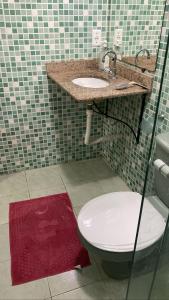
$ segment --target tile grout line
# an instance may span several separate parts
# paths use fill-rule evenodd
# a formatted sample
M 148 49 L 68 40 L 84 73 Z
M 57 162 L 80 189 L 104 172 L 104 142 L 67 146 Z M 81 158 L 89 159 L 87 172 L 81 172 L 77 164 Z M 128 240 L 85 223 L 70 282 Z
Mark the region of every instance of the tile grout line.
M 59 173 L 59 177 L 60 177 L 66 191 L 68 194 L 68 189 L 67 191 L 66 185 L 61 175 Z
M 96 280 L 90 283 L 84 284 L 80 286 L 69 290 L 64 292 L 53 295 L 50 297 L 54 297 L 69 293 L 70 292 L 80 289 L 87 286 L 90 286 L 96 283 L 101 282 L 103 281 L 100 279 L 98 280 Z
M 50 295 L 50 299 L 52 299 L 52 293 L 50 287 L 50 286 L 48 278 L 50 277 L 46 277 L 48 285 Z
M 29 188 L 28 181 L 26 173 L 26 171 L 24 171 L 25 175 L 25 176 L 27 187 L 29 199 L 31 199 Z
M 77 206 L 79 205 L 75 206 L 74 207 L 72 200 L 71 200 L 71 196 L 70 196 L 65 183 L 61 175 L 59 175 L 63 184 L 66 191 L 71 201 L 71 202 L 74 214 L 75 214 L 75 215 L 77 219 L 77 215 L 75 211 L 76 208 L 82 208 L 82 206 Z

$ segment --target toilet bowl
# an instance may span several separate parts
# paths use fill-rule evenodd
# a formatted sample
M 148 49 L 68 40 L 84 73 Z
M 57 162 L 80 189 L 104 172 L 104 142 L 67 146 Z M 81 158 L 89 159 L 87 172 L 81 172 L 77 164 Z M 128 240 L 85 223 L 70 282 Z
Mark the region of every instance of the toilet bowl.
M 93 252 L 101 258 L 104 271 L 110 276 L 116 278 L 125 278 L 129 276 L 137 229 L 141 203 L 142 196 L 138 193 L 132 192 L 114 192 L 112 193 L 105 194 L 91 200 L 82 208 L 78 216 L 78 227 L 81 240 L 84 245 L 88 250 Z M 152 252 L 156 244 L 160 239 L 164 232 L 166 224 L 164 216 L 153 206 L 149 200 L 145 198 L 144 203 L 144 207 L 136 251 L 139 251 L 139 258 L 142 259 Z
M 140 194 L 133 192 L 116 192 L 114 193 L 109 193 L 98 197 L 88 202 L 81 210 L 78 217 L 78 224 L 79 234 L 83 244 L 87 249 L 100 257 L 104 271 L 110 276 L 119 279 L 128 277 L 130 273 L 134 247 L 140 211 L 142 197 Z M 169 203 L 169 177 L 168 173 L 169 165 L 169 132 L 160 134 L 156 138 L 156 149 L 155 158 L 161 160 L 160 167 L 156 167 L 154 173 L 155 177 L 154 186 L 156 194 L 149 199 L 145 198 L 144 203 L 136 248 L 138 261 L 142 262 L 149 258 L 151 254 L 155 251 L 157 244 L 161 242 L 161 238 L 165 230 L 166 224 L 165 220 L 168 215 Z

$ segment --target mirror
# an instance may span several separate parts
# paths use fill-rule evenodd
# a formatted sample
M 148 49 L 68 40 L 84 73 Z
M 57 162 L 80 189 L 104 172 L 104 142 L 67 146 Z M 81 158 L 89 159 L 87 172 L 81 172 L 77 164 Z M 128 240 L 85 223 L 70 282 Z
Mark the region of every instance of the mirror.
M 147 71 L 151 73 L 155 71 L 157 55 L 160 37 L 163 18 L 165 5 L 166 0 L 131 0 L 113 1 L 109 0 L 111 1 L 110 6 L 109 35 L 109 42 L 110 49 L 113 45 L 114 50 L 117 52 L 119 60 L 121 60 L 126 63 L 134 66 L 138 68 L 143 72 Z
M 151 55 L 150 53 L 150 56 L 144 55 L 145 52 L 144 49 L 141 49 L 141 50 L 137 52 L 138 54 L 142 53 L 143 54 L 139 56 L 136 54 L 136 56 L 126 56 L 122 57 L 122 61 L 126 63 L 134 66 L 140 68 L 142 72 L 148 71 L 149 72 L 154 73 L 155 71 L 156 65 L 157 55 Z

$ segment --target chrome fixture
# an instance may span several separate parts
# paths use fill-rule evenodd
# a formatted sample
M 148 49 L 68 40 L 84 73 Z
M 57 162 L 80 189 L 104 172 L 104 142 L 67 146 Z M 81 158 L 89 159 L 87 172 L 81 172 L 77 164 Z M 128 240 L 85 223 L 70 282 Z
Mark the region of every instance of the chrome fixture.
M 137 65 L 138 61 L 138 57 L 141 52 L 145 53 L 144 52 L 147 54 L 147 59 L 150 59 L 150 51 L 147 49 L 145 48 L 140 50 L 136 53 L 135 60 L 135 65 Z
M 106 56 L 108 55 L 109 59 L 110 58 L 113 63 L 109 65 L 112 66 L 104 69 L 104 71 L 107 73 L 114 79 L 116 78 L 116 66 L 117 56 L 116 52 L 112 50 L 108 50 L 105 54 L 102 59 L 103 64 L 105 61 Z

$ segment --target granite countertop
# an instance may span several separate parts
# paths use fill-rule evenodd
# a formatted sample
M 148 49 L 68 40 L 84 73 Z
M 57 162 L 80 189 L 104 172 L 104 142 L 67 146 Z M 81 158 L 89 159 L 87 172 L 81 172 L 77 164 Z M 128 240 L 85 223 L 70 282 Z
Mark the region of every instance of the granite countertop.
M 99 71 L 98 68 L 97 61 L 94 59 L 90 60 L 80 60 L 60 62 L 52 62 L 46 64 L 47 74 L 49 78 L 50 78 L 72 96 L 76 101 L 83 102 L 88 102 L 105 100 L 109 98 L 115 98 L 123 96 L 133 95 L 140 94 L 145 94 L 150 93 L 151 89 L 152 82 L 150 78 L 147 79 L 144 74 L 140 74 L 138 71 L 138 78 L 136 78 L 136 72 L 132 70 L 130 71 L 128 70 L 118 63 L 117 64 L 117 79 L 110 79 L 108 75 L 103 71 Z M 102 88 L 97 89 L 95 88 L 86 88 L 73 84 L 72 80 L 79 77 L 94 77 L 104 79 L 109 82 L 109 86 Z M 136 81 L 136 79 L 147 88 L 144 88 L 137 86 L 130 87 L 126 89 L 120 90 L 116 90 L 113 85 L 123 82 Z
M 139 56 L 137 60 L 137 66 L 135 63 L 135 57 L 133 56 L 129 56 L 123 57 L 122 61 L 126 62 L 127 63 L 138 67 L 144 70 L 146 70 L 150 72 L 155 72 L 156 60 L 157 59 L 156 55 L 152 55 L 149 60 L 146 56 Z

